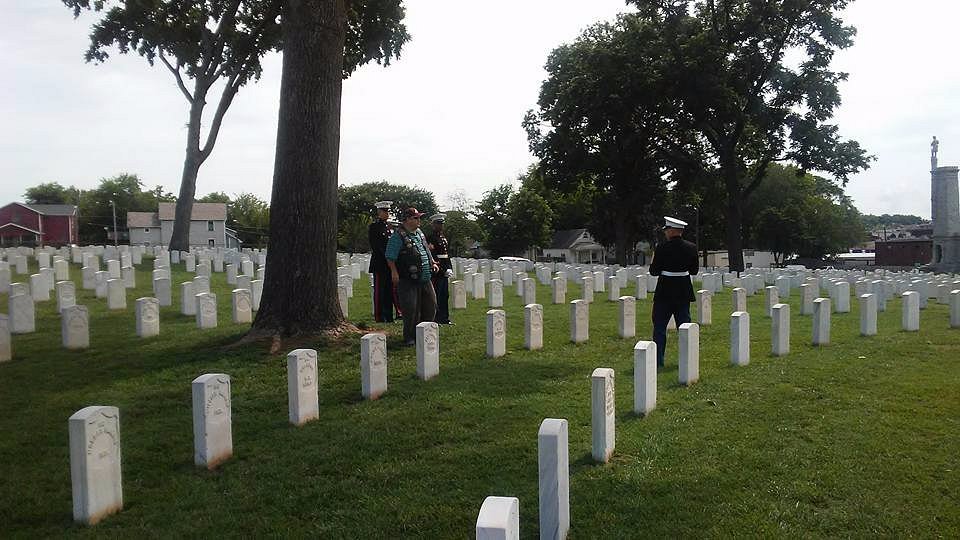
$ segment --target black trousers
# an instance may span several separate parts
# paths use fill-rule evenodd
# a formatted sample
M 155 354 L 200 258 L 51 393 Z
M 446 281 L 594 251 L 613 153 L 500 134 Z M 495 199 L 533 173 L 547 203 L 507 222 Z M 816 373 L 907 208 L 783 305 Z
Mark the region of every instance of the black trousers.
M 690 303 L 686 301 L 676 301 L 672 302 L 655 300 L 653 306 L 652 312 L 653 328 L 653 340 L 657 346 L 657 365 L 663 368 L 667 337 L 667 328 L 670 318 L 673 317 L 678 328 L 682 324 L 691 322 L 690 309 Z
M 374 301 L 374 313 L 376 322 L 393 322 L 394 318 L 395 290 L 392 283 L 390 272 L 374 272 L 374 289 L 373 293 Z
M 448 302 L 449 300 L 449 281 L 447 277 L 442 274 L 433 278 L 433 283 L 436 295 L 437 306 L 436 317 L 436 322 L 440 324 L 447 324 L 450 322 Z

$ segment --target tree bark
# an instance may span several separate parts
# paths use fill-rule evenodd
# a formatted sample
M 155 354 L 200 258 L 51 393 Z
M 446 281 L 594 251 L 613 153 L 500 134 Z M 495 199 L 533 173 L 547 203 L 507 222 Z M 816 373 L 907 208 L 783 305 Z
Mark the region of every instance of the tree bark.
M 727 216 L 726 229 L 729 270 L 733 272 L 742 272 L 744 268 L 742 237 L 741 231 L 742 227 L 742 190 L 739 180 L 737 168 L 729 164 L 724 167 L 724 178 L 727 194 Z
M 198 79 L 194 93 L 194 99 L 191 103 L 185 157 L 179 193 L 176 204 L 173 229 L 169 246 L 169 250 L 188 251 L 190 247 L 189 242 L 189 231 L 198 174 L 203 160 L 199 146 L 202 116 L 206 92 L 202 90 L 201 84 Z
M 336 268 L 337 200 L 342 74 L 346 21 L 344 0 L 286 0 L 282 9 L 283 59 L 275 166 L 271 203 L 269 249 L 262 301 L 248 338 L 272 337 L 276 340 L 292 336 L 317 334 L 341 327 L 344 321 L 338 300 Z

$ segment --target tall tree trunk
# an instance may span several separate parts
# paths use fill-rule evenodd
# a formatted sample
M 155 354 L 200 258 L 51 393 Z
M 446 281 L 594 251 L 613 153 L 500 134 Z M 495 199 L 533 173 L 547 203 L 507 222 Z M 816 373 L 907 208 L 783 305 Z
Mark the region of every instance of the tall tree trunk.
M 286 0 L 282 12 L 282 27 L 284 48 L 274 177 L 271 201 L 269 251 L 262 301 L 249 336 L 278 338 L 319 333 L 340 327 L 345 322 L 339 305 L 336 273 L 337 197 L 342 74 L 346 18 L 344 0 Z
M 726 232 L 729 270 L 735 272 L 742 272 L 744 268 L 742 238 L 742 192 L 736 166 L 726 166 L 724 172 L 724 177 L 727 194 L 727 209 Z
M 185 157 L 179 193 L 176 203 L 173 229 L 169 245 L 169 250 L 188 251 L 190 247 L 189 240 L 189 231 L 199 169 L 203 161 L 199 145 L 203 108 L 205 104 L 205 92 L 201 92 L 201 85 L 198 79 L 193 96 L 196 96 L 190 107 L 190 112 Z

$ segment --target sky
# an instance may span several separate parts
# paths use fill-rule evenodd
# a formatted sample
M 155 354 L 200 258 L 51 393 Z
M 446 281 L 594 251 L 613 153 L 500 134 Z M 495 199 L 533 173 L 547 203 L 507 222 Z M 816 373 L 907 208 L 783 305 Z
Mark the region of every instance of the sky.
M 434 192 L 442 208 L 458 190 L 475 200 L 500 183 L 511 182 L 533 162 L 521 124 L 524 113 L 535 106 L 547 56 L 557 45 L 574 40 L 584 28 L 626 10 L 623 0 L 489 0 L 481 4 L 461 0 L 406 0 L 408 30 L 413 36 L 398 61 L 386 68 L 375 64 L 363 67 L 344 83 L 340 167 L 341 185 L 379 180 L 416 185 Z M 151 67 L 140 56 L 113 54 L 105 64 L 86 64 L 83 58 L 93 17 L 86 14 L 76 21 L 60 0 L 0 0 L 0 15 L 6 24 L 0 39 L 0 145 L 0 204 L 21 199 L 26 188 L 47 181 L 93 189 L 101 179 L 125 172 L 138 174 L 149 189 L 159 184 L 172 193 L 178 192 L 185 147 L 187 106 L 170 73 L 159 65 Z M 834 67 L 851 75 L 840 87 L 843 102 L 834 119 L 844 137 L 855 139 L 876 158 L 870 169 L 853 177 L 846 189 L 861 212 L 930 215 L 929 175 L 930 139 L 939 137 L 939 165 L 960 165 L 960 63 L 955 62 L 955 24 L 960 18 L 960 3 L 955 0 L 858 0 L 842 14 L 845 21 L 859 30 L 853 47 L 837 54 Z M 250 192 L 268 200 L 273 172 L 281 57 L 275 54 L 265 58 L 263 79 L 242 89 L 227 114 L 213 153 L 201 169 L 196 193 L 222 191 L 231 194 Z

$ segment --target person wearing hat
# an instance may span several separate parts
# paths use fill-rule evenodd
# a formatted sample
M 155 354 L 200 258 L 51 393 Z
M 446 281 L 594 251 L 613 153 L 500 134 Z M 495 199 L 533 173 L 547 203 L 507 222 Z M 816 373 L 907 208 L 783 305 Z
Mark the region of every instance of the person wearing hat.
M 397 304 L 394 286 L 391 279 L 390 270 L 386 260 L 385 253 L 388 241 L 393 231 L 388 221 L 392 201 L 380 201 L 375 204 L 377 215 L 377 219 L 368 227 L 368 235 L 371 252 L 371 257 L 368 272 L 373 273 L 374 283 L 373 299 L 374 307 L 375 322 L 394 322 L 394 308 Z
M 653 327 L 653 340 L 657 346 L 657 363 L 660 368 L 664 365 L 668 321 L 673 317 L 677 325 L 691 322 L 690 304 L 695 298 L 690 276 L 699 273 L 699 263 L 696 245 L 683 239 L 682 235 L 687 223 L 673 217 L 665 217 L 664 234 L 667 240 L 657 245 L 649 270 L 650 275 L 658 276 L 652 311 Z
M 431 224 L 433 231 L 427 238 L 428 246 L 440 269 L 432 278 L 437 300 L 436 322 L 440 324 L 454 324 L 450 321 L 448 304 L 449 298 L 449 283 L 448 278 L 453 275 L 452 266 L 448 251 L 449 243 L 443 232 L 446 215 L 439 213 L 430 217 Z
M 434 320 L 437 308 L 437 300 L 431 279 L 432 275 L 439 272 L 439 266 L 430 251 L 425 236 L 419 228 L 421 218 L 424 214 L 411 207 L 403 211 L 400 217 L 401 223 L 388 240 L 385 253 L 387 264 L 390 270 L 392 283 L 397 286 L 398 296 L 403 317 L 403 337 L 405 345 L 413 345 L 415 341 L 416 326 L 421 322 Z

